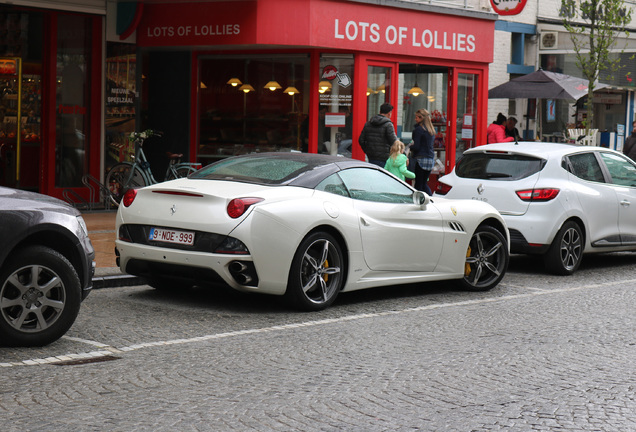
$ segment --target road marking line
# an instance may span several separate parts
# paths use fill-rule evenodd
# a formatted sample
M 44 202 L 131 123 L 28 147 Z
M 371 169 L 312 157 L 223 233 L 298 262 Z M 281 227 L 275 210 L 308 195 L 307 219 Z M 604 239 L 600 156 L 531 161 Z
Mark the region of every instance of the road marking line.
M 32 359 L 8 363 L 0 363 L 0 367 L 32 366 L 46 364 L 53 364 L 75 359 L 84 359 L 101 357 L 115 353 L 129 352 L 148 348 L 193 343 L 234 337 L 251 334 L 257 334 L 301 328 L 311 327 L 379 317 L 453 307 L 469 306 L 478 304 L 493 303 L 556 293 L 564 293 L 582 290 L 632 283 L 636 283 L 636 279 L 628 280 L 614 281 L 582 286 L 549 290 L 532 290 L 534 292 L 482 299 L 468 300 L 458 302 L 434 304 L 398 310 L 354 315 L 297 323 L 273 326 L 262 328 L 241 330 L 207 335 L 184 339 L 178 339 L 141 343 L 119 348 L 115 348 L 98 342 L 67 336 L 62 336 L 67 339 L 96 346 L 104 350 L 85 353 L 76 353 L 38 359 Z

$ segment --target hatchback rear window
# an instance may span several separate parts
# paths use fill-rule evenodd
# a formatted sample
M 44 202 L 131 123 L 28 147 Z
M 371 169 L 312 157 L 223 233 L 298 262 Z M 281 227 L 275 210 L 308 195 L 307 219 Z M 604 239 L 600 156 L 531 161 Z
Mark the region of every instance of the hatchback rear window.
M 476 179 L 510 181 L 521 179 L 532 175 L 540 171 L 546 163 L 544 159 L 529 156 L 500 153 L 471 153 L 465 154 L 456 167 L 456 173 L 459 177 Z

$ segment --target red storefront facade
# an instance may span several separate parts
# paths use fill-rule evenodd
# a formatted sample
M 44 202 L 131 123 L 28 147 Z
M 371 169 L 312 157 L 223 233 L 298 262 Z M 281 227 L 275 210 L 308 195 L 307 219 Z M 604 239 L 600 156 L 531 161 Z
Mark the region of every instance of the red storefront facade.
M 367 119 L 378 113 L 381 103 L 390 102 L 395 108 L 392 118 L 400 138 L 408 145 L 416 110 L 424 107 L 432 113 L 438 133 L 435 144 L 439 161 L 435 173 L 449 172 L 464 149 L 485 143 L 488 67 L 493 58 L 494 14 L 397 2 L 387 3 L 328 0 L 253 0 L 236 2 L 150 3 L 137 6 L 136 35 L 141 78 L 140 128 L 170 128 L 169 119 L 157 113 L 157 105 L 178 115 L 188 111 L 187 144 L 173 142 L 192 159 L 207 163 L 232 155 L 256 151 L 301 151 L 338 154 L 365 159 L 357 139 Z M 188 72 L 188 95 L 155 98 L 153 94 L 167 92 L 164 86 L 145 81 L 147 77 L 161 76 L 165 87 L 167 77 L 176 82 L 182 78 Z M 175 71 L 173 75 L 166 73 L 172 66 Z
M 29 4 L 42 7 L 22 7 L 20 0 L 0 6 L 0 139 L 0 185 L 35 191 L 61 198 L 68 194 L 80 200 L 89 200 L 88 189 L 83 182 L 89 176 L 100 177 L 101 114 L 103 25 L 105 9 L 101 9 L 92 1 L 77 4 L 73 11 L 50 9 L 61 6 L 46 2 L 30 2 Z

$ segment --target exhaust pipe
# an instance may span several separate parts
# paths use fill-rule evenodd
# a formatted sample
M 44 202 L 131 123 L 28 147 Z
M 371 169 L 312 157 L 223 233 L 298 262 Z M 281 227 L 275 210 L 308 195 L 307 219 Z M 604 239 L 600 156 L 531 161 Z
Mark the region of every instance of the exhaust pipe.
M 253 277 L 250 275 L 251 271 L 250 267 L 243 262 L 238 261 L 234 261 L 229 264 L 229 270 L 234 279 L 241 285 L 247 285 L 253 281 Z

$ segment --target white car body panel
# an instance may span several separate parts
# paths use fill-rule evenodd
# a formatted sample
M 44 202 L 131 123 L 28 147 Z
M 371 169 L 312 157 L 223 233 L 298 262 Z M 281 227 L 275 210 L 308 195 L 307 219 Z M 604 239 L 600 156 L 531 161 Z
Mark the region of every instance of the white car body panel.
M 459 201 L 437 198 L 427 204 L 366 202 L 311 188 L 292 186 L 270 186 L 219 180 L 179 179 L 140 189 L 131 207 L 120 206 L 117 216 L 117 232 L 124 225 L 141 225 L 227 235 L 239 240 L 247 246 L 249 254 L 235 255 L 210 251 L 193 251 L 131 242 L 117 239 L 116 246 L 120 256 L 120 267 L 124 272 L 131 260 L 139 260 L 213 270 L 232 288 L 243 291 L 280 295 L 285 294 L 294 256 L 305 238 L 313 231 L 327 232 L 338 239 L 346 257 L 346 277 L 342 292 L 377 286 L 463 278 L 465 274 L 467 248 L 473 233 L 482 222 L 494 219 L 500 227 L 508 248 L 509 238 L 502 216 L 489 204 L 464 200 Z M 258 286 L 241 285 L 233 277 L 228 267 L 233 261 L 253 262 L 258 278 Z M 264 200 L 252 205 L 241 217 L 232 220 L 226 209 L 230 200 L 240 197 L 258 197 Z M 198 196 L 182 196 L 180 192 Z
M 588 152 L 596 148 L 592 147 L 548 143 L 520 142 L 482 146 L 466 152 L 481 151 L 488 149 L 501 152 L 508 151 L 523 155 L 546 158 L 547 164 L 540 172 L 525 178 L 513 181 L 490 181 L 479 179 L 457 177 L 455 171 L 439 179 L 453 188 L 443 196 L 452 199 L 468 199 L 485 201 L 497 208 L 504 218 L 509 229 L 521 232 L 529 244 L 550 245 L 560 228 L 567 220 L 574 218 L 581 221 L 585 232 L 585 252 L 598 252 L 600 246 L 610 247 L 614 250 L 623 250 L 634 249 L 630 246 L 612 245 L 599 239 L 611 238 L 619 233 L 633 235 L 636 239 L 636 211 L 630 204 L 636 200 L 636 188 L 584 180 L 568 172 L 560 166 L 563 157 L 574 152 Z M 523 202 L 516 196 L 516 191 L 534 188 L 560 188 L 558 197 L 548 202 L 535 202 L 531 204 Z

